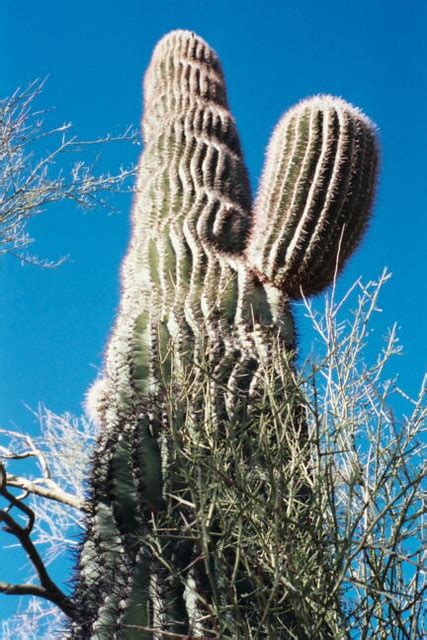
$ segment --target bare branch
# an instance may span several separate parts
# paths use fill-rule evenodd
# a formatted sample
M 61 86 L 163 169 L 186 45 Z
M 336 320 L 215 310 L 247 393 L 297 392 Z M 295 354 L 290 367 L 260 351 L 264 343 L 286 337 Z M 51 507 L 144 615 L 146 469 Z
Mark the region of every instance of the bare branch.
M 0 494 L 10 503 L 10 507 L 14 507 L 21 511 L 28 517 L 28 523 L 24 528 L 10 515 L 9 510 L 4 509 L 0 510 L 0 522 L 5 523 L 4 530 L 17 538 L 21 546 L 27 555 L 36 571 L 42 587 L 37 587 L 33 585 L 13 585 L 6 583 L 0 583 L 0 590 L 7 595 L 15 595 L 23 590 L 29 595 L 38 595 L 47 599 L 53 602 L 69 617 L 73 617 L 73 607 L 71 602 L 51 579 L 41 558 L 30 537 L 34 525 L 35 517 L 34 513 L 28 506 L 21 502 L 8 492 L 3 481 L 0 486 Z M 1 477 L 4 478 L 4 472 Z
M 4 582 L 0 582 L 0 591 L 6 595 L 32 595 L 45 598 L 48 597 L 45 589 L 39 585 L 29 584 L 15 584 Z
M 48 479 L 44 479 L 33 481 L 31 481 L 25 478 L 8 474 L 7 477 L 7 485 L 20 488 L 29 493 L 65 504 L 81 511 L 86 511 L 87 509 L 84 500 L 77 497 L 62 490 L 60 486 L 56 483 Z
M 87 159 L 88 152 L 106 144 L 136 143 L 138 139 L 136 131 L 130 126 L 121 134 L 100 136 L 91 140 L 79 140 L 77 136 L 70 134 L 71 124 L 67 123 L 54 127 L 47 126 L 46 120 L 50 110 L 36 110 L 35 102 L 42 92 L 44 83 L 35 81 L 24 91 L 18 90 L 11 96 L 0 101 L 0 255 L 6 253 L 18 257 L 21 261 L 46 267 L 54 267 L 61 263 L 65 258 L 52 262 L 40 260 L 33 255 L 27 255 L 23 250 L 33 242 L 27 231 L 27 221 L 45 210 L 46 206 L 70 200 L 85 210 L 101 207 L 112 209 L 108 199 L 111 194 L 130 191 L 130 180 L 134 175 L 133 167 L 128 168 L 120 167 L 116 173 L 98 172 L 99 151 L 90 163 Z M 46 150 L 46 142 L 50 142 L 50 149 Z M 87 157 L 83 161 L 82 153 Z M 72 160 L 72 155 L 78 159 Z

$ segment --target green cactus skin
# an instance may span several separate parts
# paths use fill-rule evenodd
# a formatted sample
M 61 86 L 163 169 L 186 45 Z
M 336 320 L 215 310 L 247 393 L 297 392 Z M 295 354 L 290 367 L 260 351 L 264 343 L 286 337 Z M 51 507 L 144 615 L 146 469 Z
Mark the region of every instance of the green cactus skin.
M 164 385 L 182 379 L 197 381 L 206 367 L 212 373 L 211 394 L 215 398 L 214 407 L 187 406 L 182 413 L 193 415 L 195 428 L 202 424 L 204 411 L 211 411 L 219 433 L 237 416 L 242 421 L 260 390 L 257 369 L 271 362 L 271 345 L 276 340 L 291 357 L 295 352 L 295 333 L 288 300 L 300 291 L 316 292 L 328 283 L 335 269 L 337 245 L 341 242 L 340 268 L 362 234 L 371 203 L 376 165 L 376 148 L 370 123 L 358 111 L 336 98 L 320 97 L 301 103 L 281 120 L 273 136 L 252 221 L 252 199 L 235 124 L 228 109 L 224 79 L 217 56 L 204 41 L 191 32 L 175 31 L 164 37 L 156 47 L 144 83 L 143 152 L 140 163 L 132 219 L 132 237 L 121 271 L 122 292 L 120 307 L 106 353 L 103 377 L 97 380 L 87 396 L 88 412 L 99 424 L 100 434 L 90 482 L 90 512 L 80 553 L 74 599 L 78 613 L 69 637 L 94 640 L 160 638 L 162 634 L 128 627 L 134 625 L 197 637 L 215 637 L 214 622 L 205 621 L 209 601 L 221 586 L 208 584 L 203 569 L 193 561 L 200 552 L 189 541 L 156 535 L 159 527 L 180 529 L 180 513 L 171 507 L 169 495 L 177 491 L 165 426 Z M 286 390 L 277 386 L 277 398 L 286 397 Z M 259 624 L 254 611 L 254 629 Z

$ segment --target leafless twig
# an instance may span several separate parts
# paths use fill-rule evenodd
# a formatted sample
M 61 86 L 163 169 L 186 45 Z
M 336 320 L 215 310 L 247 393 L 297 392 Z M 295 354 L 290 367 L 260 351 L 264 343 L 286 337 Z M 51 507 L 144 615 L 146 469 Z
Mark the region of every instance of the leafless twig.
M 23 251 L 33 242 L 27 231 L 27 221 L 45 210 L 46 206 L 68 200 L 87 210 L 96 207 L 110 208 L 109 194 L 130 190 L 129 181 L 134 175 L 134 169 L 122 167 L 115 173 L 97 171 L 100 155 L 98 151 L 90 162 L 87 158 L 88 149 L 97 149 L 106 144 L 125 142 L 135 143 L 138 139 L 136 131 L 130 126 L 121 134 L 100 136 L 92 140 L 81 140 L 70 134 L 71 124 L 67 123 L 54 127 L 48 127 L 47 120 L 50 110 L 37 110 L 35 104 L 43 89 L 44 82 L 35 81 L 23 90 L 18 89 L 13 95 L 0 101 L 0 254 L 7 253 L 17 256 L 21 261 L 47 267 L 57 266 L 61 261 L 51 262 L 39 260 Z M 51 147 L 46 151 L 47 142 Z
M 0 510 L 0 522 L 5 524 L 4 530 L 17 538 L 20 544 L 34 568 L 40 581 L 40 585 L 28 584 L 15 584 L 0 582 L 0 591 L 7 595 L 33 595 L 42 597 L 54 603 L 69 617 L 73 618 L 73 607 L 71 602 L 50 578 L 43 561 L 33 543 L 30 536 L 35 522 L 35 515 L 33 510 L 7 490 L 7 476 L 2 464 L 0 464 L 0 494 L 8 503 L 8 508 Z M 29 519 L 25 526 L 21 526 L 10 513 L 12 508 L 17 509 Z

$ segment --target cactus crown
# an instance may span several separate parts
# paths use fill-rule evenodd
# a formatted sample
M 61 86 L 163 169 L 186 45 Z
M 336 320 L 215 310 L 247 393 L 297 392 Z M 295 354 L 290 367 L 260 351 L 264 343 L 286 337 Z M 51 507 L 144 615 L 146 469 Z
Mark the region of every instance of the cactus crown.
M 296 351 L 289 299 L 319 291 L 330 283 L 358 243 L 369 219 L 377 168 L 377 147 L 373 124 L 358 110 L 337 97 L 319 96 L 303 101 L 284 115 L 272 135 L 258 195 L 253 206 L 236 126 L 228 108 L 224 78 L 216 53 L 192 32 L 174 31 L 159 41 L 144 80 L 143 148 L 132 215 L 133 227 L 129 249 L 122 266 L 122 294 L 119 312 L 107 349 L 104 372 L 88 395 L 87 405 L 101 428 L 91 481 L 90 514 L 80 556 L 75 599 L 78 615 L 71 632 L 73 638 L 161 638 L 163 631 L 200 637 L 221 637 L 221 624 L 216 613 L 223 606 L 226 623 L 237 638 L 237 617 L 250 633 L 267 628 L 245 563 L 233 549 L 210 558 L 213 546 L 206 547 L 202 534 L 186 535 L 199 518 L 176 462 L 177 438 L 181 440 L 190 475 L 200 468 L 191 460 L 201 454 L 199 448 L 184 449 L 204 434 L 211 444 L 233 427 L 247 439 L 253 425 L 274 423 L 271 407 L 259 409 L 265 393 L 264 371 L 271 371 L 275 407 L 284 406 L 302 438 L 304 430 L 300 400 L 290 399 L 292 369 L 285 375 L 276 365 L 274 353 Z M 298 616 L 280 591 L 274 625 L 298 632 Z M 165 387 L 174 388 L 174 419 L 168 414 Z M 221 529 L 220 520 L 228 511 L 225 503 L 223 512 L 211 520 L 216 537 Z M 182 401 L 181 383 L 191 390 Z M 209 457 L 209 443 L 200 450 Z M 247 441 L 242 450 L 251 452 Z

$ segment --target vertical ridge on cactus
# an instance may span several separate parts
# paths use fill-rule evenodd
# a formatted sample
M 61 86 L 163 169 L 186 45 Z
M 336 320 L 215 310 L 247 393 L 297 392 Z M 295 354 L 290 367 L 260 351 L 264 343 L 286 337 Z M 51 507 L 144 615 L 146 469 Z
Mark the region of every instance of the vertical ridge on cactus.
M 293 573 L 285 561 L 283 585 L 269 557 L 258 558 L 256 537 L 242 550 L 232 543 L 241 536 L 235 527 L 243 509 L 230 492 L 234 486 L 255 486 L 275 514 L 274 501 L 294 490 L 296 509 L 291 533 L 285 529 L 275 544 L 288 545 L 287 536 L 305 545 L 305 533 L 297 524 L 309 522 L 309 482 L 303 473 L 280 479 L 282 489 L 275 487 L 267 453 L 253 466 L 253 451 L 261 446 L 260 433 L 279 450 L 278 460 L 293 469 L 290 450 L 285 443 L 296 437 L 306 462 L 307 435 L 301 398 L 294 379 L 295 330 L 288 299 L 325 287 L 359 241 L 369 216 L 376 170 L 376 146 L 372 125 L 358 110 L 339 99 L 322 96 L 302 102 L 282 118 L 273 134 L 257 200 L 253 205 L 236 126 L 228 107 L 224 78 L 217 55 L 201 38 L 188 31 L 173 31 L 157 44 L 144 81 L 143 149 L 132 213 L 132 236 L 121 270 L 121 303 L 106 352 L 103 374 L 87 395 L 87 407 L 101 429 L 90 482 L 90 512 L 79 558 L 74 599 L 77 615 L 69 637 L 95 640 L 161 638 L 164 633 L 208 637 L 254 637 L 259 633 L 305 638 L 301 621 L 317 611 L 314 596 L 307 599 L 309 612 L 300 613 L 287 585 Z M 329 622 L 316 623 L 319 637 L 331 638 Z M 314 540 L 309 556 L 318 553 Z

